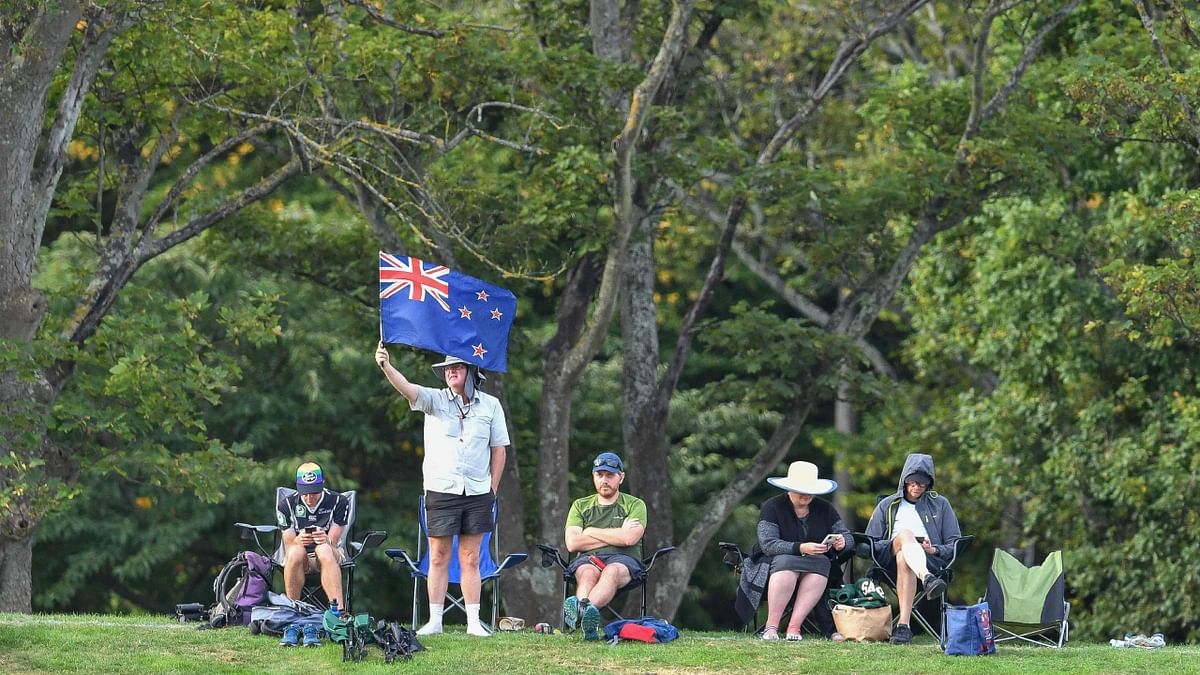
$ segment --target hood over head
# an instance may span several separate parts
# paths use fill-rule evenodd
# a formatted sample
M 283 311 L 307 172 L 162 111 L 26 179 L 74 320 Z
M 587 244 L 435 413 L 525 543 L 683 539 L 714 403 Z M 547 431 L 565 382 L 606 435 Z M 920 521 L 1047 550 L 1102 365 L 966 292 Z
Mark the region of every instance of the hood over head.
M 905 483 L 911 475 L 918 472 L 923 473 L 928 475 L 930 483 L 928 487 L 929 491 L 933 489 L 935 475 L 933 460 L 930 455 L 921 453 L 911 453 L 906 459 L 900 477 L 898 484 L 898 494 L 904 496 L 904 487 Z

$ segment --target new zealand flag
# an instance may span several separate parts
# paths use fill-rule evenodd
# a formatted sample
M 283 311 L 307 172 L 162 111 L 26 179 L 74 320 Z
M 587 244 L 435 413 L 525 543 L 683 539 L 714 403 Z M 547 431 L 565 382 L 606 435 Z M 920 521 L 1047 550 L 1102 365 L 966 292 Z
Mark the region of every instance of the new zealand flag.
M 508 336 L 516 310 L 516 297 L 509 291 L 440 265 L 415 258 L 380 252 L 379 282 L 380 286 L 381 333 L 384 344 L 403 344 L 458 357 L 485 370 L 506 372 Z

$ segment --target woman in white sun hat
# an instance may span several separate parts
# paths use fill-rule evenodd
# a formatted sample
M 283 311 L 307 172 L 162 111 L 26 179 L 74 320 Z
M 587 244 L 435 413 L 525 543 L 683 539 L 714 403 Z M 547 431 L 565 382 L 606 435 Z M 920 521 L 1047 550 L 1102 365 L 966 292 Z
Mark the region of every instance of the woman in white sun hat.
M 793 609 L 783 636 L 789 641 L 800 641 L 802 621 L 824 596 L 832 562 L 830 556 L 853 546 L 853 538 L 831 503 L 815 496 L 832 493 L 837 487 L 836 481 L 819 478 L 816 464 L 804 461 L 790 463 L 787 476 L 767 478 L 769 484 L 786 491 L 762 504 L 757 527 L 757 542 L 743 569 L 736 607 L 745 622 L 752 619 L 765 593 L 768 607 L 767 623 L 762 635 L 763 640 L 780 640 L 780 623 L 788 602 L 793 602 Z

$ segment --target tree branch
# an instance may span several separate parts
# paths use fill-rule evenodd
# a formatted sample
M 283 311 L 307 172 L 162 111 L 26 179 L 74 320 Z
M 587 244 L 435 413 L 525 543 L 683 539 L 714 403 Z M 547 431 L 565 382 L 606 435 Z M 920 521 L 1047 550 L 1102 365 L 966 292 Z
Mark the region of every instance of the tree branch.
M 610 242 L 599 290 L 597 304 L 587 328 L 581 338 L 566 355 L 563 365 L 564 372 L 574 375 L 580 373 L 597 351 L 608 330 L 608 326 L 616 306 L 625 249 L 635 221 L 633 196 L 635 183 L 633 176 L 633 159 L 636 152 L 636 141 L 650 113 L 650 104 L 666 80 L 675 74 L 670 65 L 679 63 L 678 52 L 685 48 L 688 25 L 696 0 L 676 0 L 671 18 L 655 58 L 643 80 L 635 87 L 623 128 L 613 142 L 615 182 L 616 186 L 614 234 Z
M 374 20 L 379 23 L 410 34 L 439 39 L 445 36 L 445 32 L 440 30 L 420 28 L 399 22 L 395 20 L 385 16 L 370 3 L 359 0 L 346 0 L 347 4 L 356 6 L 362 9 Z
M 208 228 L 271 193 L 289 178 L 300 173 L 301 162 L 298 156 L 294 156 L 291 160 L 277 169 L 273 173 L 207 212 L 193 219 L 184 226 L 142 247 L 137 257 L 138 266 L 174 247 L 193 238 Z
M 1145 0 L 1135 0 L 1141 21 L 1146 31 L 1163 67 L 1169 72 L 1174 72 L 1167 54 L 1157 34 L 1153 17 Z M 1176 91 L 1175 96 L 1182 108 L 1190 124 L 1194 143 L 1189 146 L 1194 154 L 1200 151 L 1200 120 L 1187 98 L 1182 92 Z M 1187 25 L 1185 17 L 1181 21 L 1186 30 Z M 1183 17 L 1182 9 L 1179 16 Z

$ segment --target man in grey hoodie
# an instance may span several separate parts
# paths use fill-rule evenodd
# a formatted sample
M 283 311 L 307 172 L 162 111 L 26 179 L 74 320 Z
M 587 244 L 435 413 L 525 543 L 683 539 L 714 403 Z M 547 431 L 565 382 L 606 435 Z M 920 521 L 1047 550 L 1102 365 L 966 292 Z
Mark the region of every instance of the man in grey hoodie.
M 924 585 L 929 597 L 940 597 L 947 583 L 936 574 L 943 569 L 953 553 L 953 541 L 962 535 L 958 520 L 948 500 L 931 489 L 934 482 L 934 470 L 932 456 L 913 452 L 908 456 L 903 467 L 897 492 L 879 501 L 865 532 L 876 540 L 875 558 L 894 570 L 899 606 L 898 622 L 891 639 L 892 644 L 910 644 L 913 635 L 909 626 L 918 580 Z

